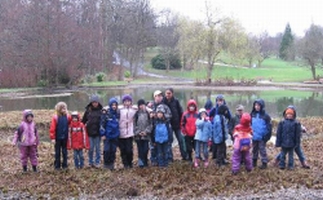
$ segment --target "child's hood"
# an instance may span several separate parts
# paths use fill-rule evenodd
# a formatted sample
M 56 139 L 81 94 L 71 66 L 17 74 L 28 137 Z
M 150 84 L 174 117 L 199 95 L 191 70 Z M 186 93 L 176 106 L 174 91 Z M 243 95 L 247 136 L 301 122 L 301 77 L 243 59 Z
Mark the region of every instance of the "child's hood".
M 260 112 L 259 110 L 260 113 L 265 111 L 265 103 L 263 99 L 256 99 L 253 103 L 252 112 L 256 112 L 255 108 L 255 104 L 258 103 L 260 106 Z
M 194 99 L 190 99 L 187 103 L 187 110 L 189 110 L 189 106 L 193 104 L 195 107 L 195 111 L 197 111 L 197 104 L 195 100 Z
M 283 117 L 285 118 L 286 111 L 289 109 L 292 109 L 294 113 L 294 118 L 295 120 L 297 116 L 296 109 L 293 105 L 289 105 L 283 112 Z
M 116 104 L 118 108 L 118 102 L 116 98 L 112 97 L 111 99 L 110 97 L 109 103 L 109 107 L 112 108 L 112 104 L 115 103 L 116 103 Z
M 32 111 L 33 110 L 27 109 L 23 111 L 23 117 L 22 121 L 28 122 L 27 121 L 27 116 L 31 115 L 33 118 L 34 116 L 32 112 Z

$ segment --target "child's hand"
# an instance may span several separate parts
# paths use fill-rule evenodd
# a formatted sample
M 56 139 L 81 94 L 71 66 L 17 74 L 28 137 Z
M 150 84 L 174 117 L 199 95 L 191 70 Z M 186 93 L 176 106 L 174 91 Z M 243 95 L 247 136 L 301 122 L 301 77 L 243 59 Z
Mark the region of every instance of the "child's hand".
M 53 140 L 52 138 L 51 143 L 55 144 L 56 142 L 54 138 Z
M 102 140 L 106 140 L 106 136 L 102 136 Z

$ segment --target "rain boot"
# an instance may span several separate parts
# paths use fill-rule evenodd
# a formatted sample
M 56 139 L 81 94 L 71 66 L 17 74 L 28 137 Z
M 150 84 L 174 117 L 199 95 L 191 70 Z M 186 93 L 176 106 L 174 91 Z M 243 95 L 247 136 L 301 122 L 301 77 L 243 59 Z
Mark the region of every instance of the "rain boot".
M 37 170 L 37 166 L 32 166 L 33 172 L 39 172 Z
M 252 162 L 252 166 L 255 167 L 257 167 L 257 159 L 254 159 Z
M 208 159 L 205 159 L 204 164 L 204 168 L 207 168 L 209 164 Z
M 258 168 L 262 169 L 266 169 L 267 167 L 267 163 L 265 163 L 263 162 L 261 166 Z
M 23 166 L 23 171 L 24 173 L 27 172 L 27 166 Z
M 198 168 L 199 166 L 199 160 L 200 159 L 196 158 L 194 160 L 194 168 Z

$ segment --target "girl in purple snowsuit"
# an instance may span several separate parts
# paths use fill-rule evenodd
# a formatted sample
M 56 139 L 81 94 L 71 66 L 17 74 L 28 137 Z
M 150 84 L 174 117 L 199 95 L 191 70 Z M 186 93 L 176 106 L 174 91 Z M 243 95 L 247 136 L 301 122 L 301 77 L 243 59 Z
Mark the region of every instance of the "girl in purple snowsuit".
M 27 167 L 28 159 L 29 158 L 34 172 L 37 172 L 38 159 L 37 158 L 37 147 L 39 143 L 39 138 L 35 123 L 33 120 L 34 116 L 31 110 L 24 110 L 23 113 L 23 119 L 20 125 L 17 130 L 16 129 L 14 136 L 13 143 L 14 147 L 17 143 L 20 150 L 20 155 L 21 163 L 23 167 L 23 171 L 25 172 L 27 171 Z
M 234 152 L 232 156 L 232 172 L 235 176 L 239 171 L 241 162 L 242 158 L 245 164 L 246 168 L 246 169 L 249 173 L 252 169 L 252 165 L 250 153 L 252 134 L 252 130 L 250 124 L 251 120 L 251 116 L 247 113 L 243 113 L 241 117 L 240 122 L 237 126 L 236 124 L 234 131 L 233 130 L 234 143 L 233 148 L 234 146 Z

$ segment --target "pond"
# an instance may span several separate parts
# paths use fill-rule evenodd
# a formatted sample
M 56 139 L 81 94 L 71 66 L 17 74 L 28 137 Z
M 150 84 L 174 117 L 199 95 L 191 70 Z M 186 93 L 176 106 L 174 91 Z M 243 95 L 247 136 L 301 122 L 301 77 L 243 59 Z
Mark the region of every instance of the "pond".
M 323 91 L 290 90 L 292 89 L 286 90 L 282 88 L 267 89 L 261 88 L 256 89 L 252 88 L 240 89 L 235 90 L 231 88 L 226 90 L 214 88 L 210 89 L 206 89 L 196 88 L 190 89 L 186 87 L 174 86 L 175 95 L 179 100 L 184 109 L 186 108 L 186 102 L 191 98 L 197 100 L 199 107 L 203 107 L 208 97 L 210 97 L 214 103 L 217 94 L 224 94 L 227 104 L 233 112 L 237 104 L 243 104 L 245 107 L 247 112 L 251 111 L 253 102 L 256 98 L 261 98 L 265 100 L 266 110 L 272 117 L 280 117 L 285 107 L 291 104 L 295 105 L 297 109 L 298 117 L 315 116 L 323 116 Z M 166 87 L 162 86 L 158 87 L 154 86 L 137 86 L 133 87 L 106 89 L 94 89 L 92 88 L 79 90 L 66 93 L 65 91 L 60 91 L 53 93 L 37 91 L 39 92 L 26 93 L 23 95 L 18 95 L 14 97 L 1 95 L 0 99 L 1 111 L 5 111 L 22 110 L 27 108 L 34 109 L 53 109 L 56 103 L 60 101 L 66 102 L 70 111 L 74 110 L 83 111 L 85 106 L 89 103 L 89 96 L 95 93 L 99 95 L 103 105 L 107 105 L 109 98 L 114 97 L 118 98 L 120 100 L 123 94 L 132 94 L 135 104 L 139 98 L 143 98 L 147 101 L 152 99 L 152 93 L 157 89 L 164 91 Z

